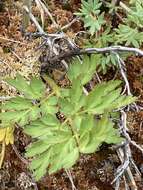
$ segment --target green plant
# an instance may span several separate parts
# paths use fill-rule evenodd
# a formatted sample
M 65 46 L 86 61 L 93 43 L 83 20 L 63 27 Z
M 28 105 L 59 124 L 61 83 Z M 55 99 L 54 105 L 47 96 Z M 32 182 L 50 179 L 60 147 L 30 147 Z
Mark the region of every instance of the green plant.
M 50 174 L 64 168 L 69 168 L 75 164 L 81 153 L 88 154 L 97 151 L 103 142 L 116 144 L 123 140 L 119 134 L 118 129 L 114 128 L 114 124 L 111 118 L 113 111 L 129 104 L 136 100 L 134 97 L 130 96 L 121 95 L 121 90 L 120 86 L 121 82 L 117 80 L 115 81 L 104 82 L 95 86 L 87 96 L 83 92 L 83 86 L 90 81 L 98 64 L 95 61 L 94 55 L 90 56 L 84 56 L 83 63 L 81 65 L 77 58 L 71 65 L 68 72 L 68 76 L 71 83 L 70 87 L 66 88 L 59 88 L 48 76 L 43 75 L 44 78 L 50 86 L 51 90 L 47 92 L 46 86 L 40 79 L 34 78 L 28 83 L 22 76 L 17 75 L 16 79 L 7 79 L 6 81 L 20 92 L 21 95 L 12 98 L 0 107 L 3 111 L 0 115 L 0 119 L 2 120 L 2 124 L 16 123 L 24 128 L 24 132 L 32 137 L 33 141 L 26 151 L 26 156 L 33 158 L 30 167 L 38 181 L 46 172 L 48 168 L 49 175 Z M 64 117 L 63 121 L 57 117 L 57 113 L 62 114 Z
M 111 27 L 107 27 L 105 31 L 100 34 L 96 39 L 95 37 L 94 43 L 95 45 L 94 46 L 99 48 L 106 47 L 112 44 L 113 44 L 114 40 L 114 32 L 111 31 Z M 102 55 L 101 53 L 100 57 L 100 61 L 99 59 L 100 65 L 100 69 L 104 72 L 102 73 L 106 73 L 107 69 L 107 67 L 110 67 L 117 66 L 117 58 L 115 54 L 113 53 L 109 53 Z
M 113 66 L 117 67 L 117 60 L 118 62 L 116 55 L 112 53 L 110 54 L 102 55 L 101 60 L 101 65 L 100 63 L 101 67 L 101 68 L 103 72 L 104 75 L 107 71 L 107 67 L 115 67 Z
M 132 7 L 128 15 L 126 21 L 125 19 L 126 23 L 134 24 L 137 28 L 138 27 L 142 28 L 143 26 L 143 2 L 141 1 L 136 1 L 135 5 Z
M 94 47 L 99 48 L 106 47 L 112 44 L 113 44 L 114 40 L 114 34 L 108 26 L 107 29 L 96 37 L 92 37 L 89 39 L 85 40 L 85 42 L 84 47 L 89 48 Z M 105 53 L 107 54 L 95 55 L 94 58 L 98 59 L 98 64 L 99 62 L 98 69 L 99 67 L 98 71 L 102 71 L 105 74 L 107 72 L 107 68 L 110 67 L 118 66 L 117 65 L 117 58 L 115 54 L 111 53 Z
M 95 47 L 100 48 L 109 46 L 114 45 L 118 45 L 133 46 L 138 48 L 142 45 L 143 39 L 143 33 L 141 29 L 143 25 L 143 2 L 139 0 L 135 2 L 131 2 L 132 6 L 129 12 L 128 13 L 126 18 L 123 18 L 123 23 L 118 25 L 118 28 L 112 30 L 112 26 L 103 25 L 102 30 L 100 30 L 104 23 L 105 22 L 103 14 L 101 14 L 101 7 L 102 3 L 98 0 L 91 0 L 85 1 L 83 0 L 81 6 L 80 12 L 75 14 L 81 17 L 84 22 L 84 26 L 88 28 L 90 33 L 92 34 L 89 39 L 84 40 L 84 47 Z M 105 54 L 98 56 L 99 60 L 99 69 L 103 71 L 103 73 L 107 73 L 107 66 L 109 67 L 113 67 L 113 68 L 118 65 L 117 62 L 117 58 L 115 54 L 111 53 L 109 54 Z M 106 6 L 110 9 L 111 13 L 117 11 L 118 7 L 111 3 L 107 2 L 106 1 Z M 102 15 L 102 19 L 98 18 Z M 96 32 L 96 35 L 92 35 L 95 34 Z M 101 22 L 98 21 L 101 20 Z
M 112 14 L 116 12 L 120 9 L 122 9 L 118 6 L 114 4 L 117 4 L 113 2 L 108 3 L 110 2 L 106 2 L 106 7 L 110 8 L 109 9 L 109 13 Z M 115 0 L 115 2 L 116 2 L 116 1 Z
M 131 45 L 138 48 L 142 45 L 143 39 L 143 32 L 139 31 L 141 30 L 139 29 L 143 27 L 143 2 L 137 0 L 133 7 L 132 6 L 129 12 L 128 11 L 127 19 L 126 17 L 123 21 L 123 24 L 119 24 L 119 25 L 118 29 L 115 29 L 116 33 L 115 38 L 115 43 L 118 44 L 124 44 L 128 46 Z
M 101 14 L 100 8 L 102 4 L 102 3 L 98 1 L 100 0 L 88 0 L 87 2 L 84 0 L 82 0 L 81 9 L 78 10 L 81 12 L 75 13 L 75 14 L 79 16 L 80 16 L 84 23 L 85 28 L 89 28 L 89 32 L 91 33 L 92 36 L 94 34 L 101 29 L 101 27 L 105 22 L 104 18 L 104 14 Z
M 115 43 L 118 44 L 125 44 L 127 46 L 131 45 L 135 47 L 138 47 L 139 48 L 143 41 L 143 32 L 138 32 L 137 28 L 131 28 L 130 26 L 122 24 L 120 24 L 118 28 L 117 30 L 116 28 L 116 32 L 115 39 L 116 39 Z
M 141 3 L 143 3 L 142 0 L 130 0 L 129 3 L 134 5 L 136 2 L 143 4 Z
M 111 31 L 111 27 L 112 26 L 108 27 L 100 34 L 96 37 L 94 39 L 94 43 L 96 46 L 97 47 L 105 47 L 109 45 L 109 44 L 113 44 L 114 40 L 114 34 L 112 30 Z
M 143 26 L 143 2 L 139 0 L 135 1 L 137 2 L 131 2 L 132 6 L 133 5 L 128 13 L 126 18 L 123 19 L 123 23 L 119 25 L 117 29 L 111 31 L 108 26 L 105 26 L 105 28 L 104 32 L 98 33 L 97 37 L 95 40 L 94 47 L 100 47 L 107 46 L 111 44 L 123 44 L 127 46 L 131 45 L 138 48 L 140 47 L 143 41 L 143 34 L 140 30 Z M 102 15 L 101 12 L 101 7 L 102 3 L 97 0 L 88 0 L 87 2 L 83 0 L 81 6 L 80 12 L 75 14 L 81 17 L 84 22 L 84 26 L 89 29 L 89 31 L 92 35 L 94 34 L 101 29 L 101 26 L 103 26 L 105 22 L 103 13 Z M 110 3 L 106 2 L 107 6 L 112 10 L 109 11 L 115 11 L 117 7 L 116 7 Z M 103 63 L 108 62 L 103 59 Z M 113 57 L 112 55 L 112 61 L 114 56 Z M 109 59 L 110 58 L 106 59 L 109 60 Z M 113 59 L 115 60 L 114 62 L 117 60 Z

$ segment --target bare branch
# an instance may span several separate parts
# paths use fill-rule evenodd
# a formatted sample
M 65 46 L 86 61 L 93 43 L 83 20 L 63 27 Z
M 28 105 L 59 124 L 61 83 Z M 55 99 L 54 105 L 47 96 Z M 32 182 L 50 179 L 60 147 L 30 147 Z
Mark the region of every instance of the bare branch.
M 23 6 L 23 9 L 28 13 L 31 20 L 33 21 L 37 28 L 40 33 L 45 33 L 40 25 L 34 16 L 29 10 L 27 6 Z
M 59 26 L 54 19 L 52 15 L 49 11 L 45 4 L 40 0 L 37 0 L 41 5 L 43 9 L 47 14 L 51 20 L 54 26 L 55 26 L 58 30 Z
M 143 51 L 137 48 L 133 48 L 121 46 L 109 46 L 111 47 L 97 48 L 90 48 L 82 49 L 80 52 L 81 54 L 86 53 L 92 54 L 93 53 L 104 53 L 119 52 L 132 52 L 138 55 L 143 56 Z
M 65 170 L 66 173 L 70 181 L 72 186 L 72 190 L 77 190 L 74 184 L 71 172 L 69 171 L 71 170 Z
M 141 176 L 139 171 L 132 158 L 130 146 L 129 145 L 131 142 L 130 138 L 127 132 L 126 119 L 126 114 L 122 109 L 121 114 L 121 122 L 120 127 L 122 131 L 123 136 L 126 138 L 127 142 L 127 144 L 123 144 L 125 145 L 123 147 L 118 149 L 117 152 L 118 155 L 121 161 L 121 166 L 117 169 L 116 176 L 112 182 L 118 184 L 121 177 L 122 176 L 124 175 L 127 182 L 131 190 L 137 190 L 137 186 L 130 168 L 130 165 L 132 165 L 137 173 L 140 179 Z

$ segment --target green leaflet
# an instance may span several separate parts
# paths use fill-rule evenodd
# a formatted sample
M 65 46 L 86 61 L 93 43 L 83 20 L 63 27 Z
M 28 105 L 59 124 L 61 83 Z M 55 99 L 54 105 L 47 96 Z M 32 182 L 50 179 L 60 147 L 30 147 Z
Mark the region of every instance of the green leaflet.
M 82 116 L 76 115 L 73 119 L 73 126 L 78 132 L 80 129 L 81 124 L 83 117 Z
M 89 31 L 91 34 L 92 35 L 96 34 L 94 33 L 100 30 L 101 26 L 105 23 L 104 19 L 103 14 L 100 14 L 100 8 L 102 4 L 102 3 L 99 2 L 99 0 L 88 0 L 87 2 L 84 0 L 82 0 L 81 9 L 79 9 L 79 12 L 75 14 L 81 17 L 81 18 L 84 22 L 84 26 L 87 28 L 89 28 Z
M 117 62 L 118 64 L 117 56 L 114 54 L 112 53 L 108 55 L 102 55 L 100 59 L 102 60 L 100 62 L 102 63 L 100 65 L 102 66 L 100 66 L 103 71 L 103 73 L 104 75 L 107 71 L 108 67 L 111 67 L 111 65 L 114 69 L 114 66 L 118 67 Z
M 97 65 L 99 56 L 95 55 L 87 56 L 86 54 L 83 58 L 83 62 L 81 65 L 81 63 L 78 59 L 74 60 L 72 64 L 70 66 L 68 71 L 68 75 L 69 79 L 73 82 L 75 79 L 80 81 L 82 85 L 84 85 L 91 80 L 92 77 L 95 72 Z
M 95 119 L 94 119 L 93 115 L 86 115 L 83 119 L 81 123 L 79 134 L 80 134 L 79 148 L 81 153 L 91 153 L 95 152 L 95 151 L 98 147 L 100 144 L 102 142 L 95 139 L 96 137 L 96 132 L 95 134 L 94 130 L 96 127 L 95 123 Z
M 1 108 L 6 110 L 9 109 L 18 111 L 23 110 L 29 109 L 32 105 L 32 102 L 28 100 L 23 97 L 22 97 L 16 96 L 18 97 L 12 98 L 7 102 L 1 106 Z
M 136 0 L 138 1 L 134 1 L 136 2 L 134 7 L 132 7 L 132 8 L 128 15 L 127 14 L 127 18 L 126 21 L 125 19 L 126 23 L 130 23 L 133 24 L 138 27 L 142 27 L 143 25 L 143 2 L 140 0 Z
M 81 64 L 80 64 L 78 59 L 76 59 L 72 62 L 74 63 L 70 65 L 68 71 L 68 77 L 72 82 L 75 78 L 76 79 L 80 76 L 81 68 Z
M 89 138 L 89 142 L 84 146 L 81 146 L 80 148 L 80 152 L 84 154 L 88 154 L 93 153 L 97 151 L 99 150 L 97 149 L 101 146 L 101 142 L 103 141 L 98 141 L 90 132 L 89 136 L 90 134 Z
M 56 152 L 53 156 L 51 162 L 51 164 L 49 168 L 49 174 L 53 173 L 60 169 L 72 166 L 74 163 L 75 165 L 75 163 L 79 156 L 78 148 L 76 147 L 75 140 L 72 138 L 68 138 L 66 142 L 62 144 L 60 145 L 62 146 L 56 145 L 53 147 L 53 151 L 55 148 Z
M 72 87 L 66 91 L 67 92 L 69 93 L 66 93 L 64 98 L 61 98 L 59 101 L 60 108 L 62 113 L 64 113 L 66 115 L 70 114 L 71 115 L 77 112 L 85 103 L 85 95 L 83 95 L 83 85 L 82 87 L 81 82 L 82 81 L 78 80 L 73 79 Z M 65 90 L 64 92 L 65 94 Z
M 139 48 L 141 44 L 143 41 L 143 34 L 142 32 L 138 32 L 137 28 L 131 28 L 131 27 L 124 24 L 120 24 L 118 29 L 116 29 L 116 34 L 115 36 L 116 44 L 120 44 L 125 43 L 126 46 L 133 45 L 135 47 Z
M 94 89 L 90 92 L 86 98 L 86 103 L 85 105 L 86 109 L 91 109 L 95 107 L 100 104 L 102 104 L 102 100 L 106 98 L 107 101 L 107 95 L 108 97 L 109 93 L 113 92 L 113 90 L 117 88 L 120 84 L 122 82 L 117 80 L 115 81 L 109 81 L 109 82 L 96 85 Z
M 68 100 L 66 99 L 60 99 L 59 103 L 61 112 L 68 116 L 68 115 L 72 115 L 74 112 L 73 111 L 75 106 Z
M 44 95 L 45 91 L 45 86 L 43 82 L 41 82 L 43 81 L 36 78 L 32 78 L 32 80 L 30 82 L 30 87 L 32 94 L 32 98 L 34 99 L 38 99 L 42 97 Z
M 99 55 L 93 55 L 95 54 L 91 55 L 89 56 L 91 57 L 85 56 L 84 55 L 84 59 L 82 65 L 83 63 L 82 68 L 82 74 L 83 72 L 81 80 L 83 85 L 84 85 L 91 80 L 93 75 L 95 72 L 97 65 L 97 64 L 99 60 Z
M 116 144 L 114 143 L 119 143 L 124 139 L 119 136 L 118 130 L 117 130 L 113 128 L 113 124 L 109 119 L 107 116 L 105 116 L 101 118 L 103 119 L 97 121 L 94 127 L 92 127 L 90 131 L 85 132 L 83 136 L 81 136 L 80 143 L 80 152 L 83 153 L 92 153 L 96 151 L 100 146 L 103 142 L 109 143 L 112 144 L 110 143 Z
M 60 169 L 64 167 L 64 168 L 68 168 L 74 164 L 78 158 L 79 157 L 79 153 L 77 148 L 75 147 L 75 143 L 73 139 L 69 138 L 65 141 L 68 143 L 65 143 L 57 144 L 57 142 L 50 148 L 45 141 L 35 143 L 29 148 L 28 149 L 27 156 L 32 156 L 36 154 L 37 154 L 36 148 L 38 151 L 38 153 L 41 153 L 37 158 L 33 160 L 30 166 L 31 169 L 34 170 L 35 177 L 37 180 L 45 174 L 48 167 L 49 166 L 49 170 L 48 170 L 50 174 L 55 172 Z M 41 151 L 39 148 L 38 150 L 39 146 L 43 144 L 41 143 L 44 143 L 44 149 L 43 146 Z M 71 147 L 71 143 L 72 145 L 72 150 Z M 47 147 L 47 151 L 46 149 Z M 48 165 L 50 164 L 50 166 Z M 43 152 L 44 151 L 46 152 Z
M 39 154 L 39 156 L 35 159 L 32 162 L 30 167 L 33 171 L 34 169 L 35 178 L 38 179 L 44 175 L 45 174 L 49 164 L 50 164 L 49 171 L 49 173 L 52 173 L 64 167 L 62 163 L 63 159 L 66 165 L 68 164 L 65 158 L 71 151 L 71 144 L 70 146 L 71 142 L 73 145 L 72 147 L 75 146 L 75 143 L 73 139 L 71 139 L 71 134 L 70 134 L 66 132 L 58 132 L 57 135 L 53 135 L 47 136 L 42 140 L 36 142 L 31 145 L 27 150 L 27 151 L 26 155 L 31 157 Z M 71 164 L 71 159 L 70 162 Z
M 56 106 L 58 102 L 58 98 L 55 96 L 53 96 L 47 99 L 49 100 L 47 102 L 49 106 Z
M 27 134 L 32 136 L 33 138 L 42 137 L 53 134 L 53 131 L 58 130 L 59 126 L 57 121 L 56 120 L 54 124 L 53 120 L 52 122 L 50 121 L 48 121 L 48 123 L 45 123 L 45 119 L 42 118 L 41 120 L 34 121 L 30 124 L 26 126 L 25 125 L 24 132 Z M 49 122 L 51 124 L 48 124 Z M 47 120 L 49 119 L 48 117 Z
M 83 92 L 81 91 L 83 91 L 82 86 L 80 80 L 73 80 L 72 86 L 69 92 L 70 101 L 74 104 L 78 104 L 78 103 Z
M 112 105 L 113 102 L 117 100 L 116 99 L 120 96 L 121 89 L 120 88 L 116 90 L 113 90 L 115 91 L 109 93 L 108 96 L 108 97 L 107 99 L 107 95 L 100 98 L 102 99 L 99 101 L 99 105 L 98 103 L 94 108 L 90 110 L 90 109 L 87 111 L 92 112 L 95 114 L 102 114 L 109 109 L 110 105 Z
M 102 142 L 107 142 L 107 143 L 109 142 L 114 144 L 117 143 L 121 142 L 123 140 L 119 135 L 118 129 L 117 131 L 113 126 L 114 126 L 114 122 L 113 124 L 106 115 L 104 116 L 102 116 L 101 120 L 97 122 L 97 124 L 94 130 L 94 131 L 96 134 L 96 138 Z M 116 139 L 112 138 L 116 136 Z M 110 139 L 109 141 L 107 140 Z
M 30 122 L 31 121 L 35 120 L 40 117 L 40 110 L 41 112 L 40 108 L 39 108 L 35 106 L 34 105 L 31 109 L 30 111 L 29 109 L 29 114 L 27 116 Z
M 69 96 L 69 93 L 70 89 L 63 89 L 62 87 L 61 92 L 61 96 L 65 98 Z
M 30 81 L 30 84 L 28 84 L 28 82 L 20 75 L 18 73 L 15 79 L 6 79 L 6 82 L 16 88 L 19 92 L 23 93 L 26 98 L 31 99 L 38 99 L 42 97 L 44 92 L 45 92 L 45 86 L 40 79 L 34 78 Z
M 32 144 L 27 150 L 26 156 L 30 156 L 39 155 L 37 158 L 32 161 L 30 169 L 34 170 L 35 178 L 38 179 L 45 174 L 49 164 L 50 164 L 49 171 L 49 173 L 53 173 L 62 168 L 69 167 L 75 163 L 79 156 L 79 153 L 77 148 L 75 148 L 75 141 L 72 137 L 71 135 L 72 135 L 70 131 L 59 131 L 59 127 L 56 132 L 55 130 L 54 133 L 50 135 L 46 135 L 44 138 L 42 134 L 42 136 L 43 140 L 38 141 Z M 30 131 L 30 135 L 35 135 L 34 126 L 32 131 L 30 126 L 27 126 L 26 133 Z M 40 132 L 44 130 L 40 128 L 40 123 L 35 123 L 35 128 L 37 124 L 38 127 Z M 51 154 L 46 152 L 52 149 Z M 45 159 L 45 155 L 46 157 L 47 155 L 48 154 L 48 160 Z M 44 120 L 45 125 L 46 124 L 46 120 Z M 38 135 L 38 129 L 36 129 L 37 133 Z M 70 156 L 73 155 L 73 157 Z
M 122 107 L 132 103 L 136 101 L 137 98 L 132 96 L 127 96 L 123 95 L 121 96 L 115 101 L 113 103 L 109 109 L 110 110 L 114 109 L 118 109 Z
M 47 140 L 49 144 L 53 145 L 54 144 L 58 144 L 66 142 L 71 136 L 71 135 L 70 131 L 62 131 L 58 130 L 60 131 L 57 130 L 53 135 L 49 135 L 48 137 L 48 135 L 43 139 Z
M 111 27 L 110 25 L 106 27 L 108 28 L 104 28 L 105 30 L 101 32 L 99 36 L 98 34 L 98 38 L 92 37 L 85 39 L 84 40 L 84 47 L 87 48 L 92 48 L 90 47 L 96 48 L 100 48 L 108 46 L 114 43 L 115 41 L 115 31 L 111 30 L 112 26 Z M 110 53 L 102 54 L 94 54 L 94 58 L 90 59 L 93 60 L 95 60 L 95 64 L 96 62 L 98 66 L 96 70 L 97 71 L 102 71 L 104 75 L 106 73 L 108 68 L 112 67 L 113 68 L 117 68 L 118 66 L 117 62 L 118 64 L 117 56 L 111 52 Z M 122 53 L 122 57 L 123 59 L 123 55 Z
M 24 93 L 25 91 L 27 93 L 29 89 L 29 85 L 28 84 L 21 75 L 17 74 L 15 79 L 11 79 L 11 78 L 6 79 L 6 82 L 17 89 L 19 91 Z
M 43 115 L 48 114 L 55 114 L 58 110 L 59 109 L 55 106 L 53 106 L 49 105 L 48 101 L 46 101 L 42 103 L 40 107 L 41 111 Z
M 52 149 L 52 148 L 48 150 L 50 151 L 47 151 L 44 153 L 40 155 L 39 156 L 39 157 L 33 160 L 30 166 L 31 170 L 35 171 L 34 172 L 35 179 L 38 180 L 45 175 L 47 170 L 47 166 L 48 166 L 50 162 L 50 158 L 52 153 Z
M 91 135 L 90 131 L 88 131 L 86 132 L 80 136 L 79 149 L 81 153 L 84 153 L 85 149 L 91 140 Z
M 75 164 L 79 157 L 79 151 L 77 147 L 75 148 L 71 151 L 71 152 L 67 154 L 65 158 L 64 158 L 62 162 L 63 168 L 68 169 L 70 168 Z
M 111 25 L 107 26 L 107 30 L 106 28 L 105 31 L 100 35 L 98 39 L 96 39 L 96 45 L 97 47 L 101 47 L 102 46 L 103 47 L 108 46 L 108 43 L 113 43 L 114 41 L 114 33 L 111 33 L 111 26 L 109 26 Z M 111 54 L 112 56 L 112 53 Z
M 56 116 L 51 114 L 45 114 L 47 115 L 43 115 L 45 116 L 41 118 L 42 123 L 46 124 L 44 125 L 56 126 L 60 124 L 60 123 Z
M 58 98 L 55 96 L 50 97 L 48 100 L 47 100 L 43 102 L 42 103 L 40 107 L 41 109 L 42 114 L 44 115 L 47 114 L 45 115 L 50 114 L 55 114 L 58 110 L 57 106 Z
M 119 24 L 119 25 L 118 29 L 115 30 L 116 32 L 115 38 L 116 42 L 116 44 L 121 44 L 123 43 L 128 46 L 129 45 L 131 45 L 138 48 L 142 45 L 143 39 L 143 32 L 139 29 L 143 27 L 143 4 L 141 2 L 137 1 L 136 0 L 135 6 L 131 7 L 131 8 L 128 14 L 127 13 L 127 18 L 125 18 L 123 24 Z
M 84 115 L 84 117 L 82 119 L 79 132 L 80 136 L 81 139 L 83 135 L 84 137 L 85 133 L 86 133 L 90 131 L 91 131 L 95 124 L 94 120 L 94 116 L 92 115 L 86 115 L 88 114 Z
M 63 114 L 67 116 L 69 115 L 73 115 L 75 114 L 84 106 L 85 102 L 85 95 L 81 95 L 80 97 L 80 94 L 78 92 L 80 91 L 82 93 L 80 86 L 78 90 L 77 88 L 77 93 L 75 92 L 74 94 L 71 89 L 70 93 L 69 97 L 68 97 L 64 99 L 59 99 L 59 103 L 60 109 Z
M 26 126 L 24 130 L 25 133 L 31 136 L 33 137 L 31 138 L 36 138 L 46 136 L 44 135 L 48 136 L 46 135 L 51 135 L 53 130 L 53 127 L 48 127 L 44 125 L 41 125 L 41 123 L 38 125 L 34 124 Z
M 89 28 L 89 31 L 91 34 L 92 35 L 96 34 L 94 33 L 100 30 L 102 25 L 106 24 L 105 23 L 104 17 L 104 13 L 103 13 L 97 17 L 95 16 L 93 19 L 90 15 L 90 17 L 85 17 L 84 20 L 84 24 L 85 28 Z
M 33 106 L 31 107 L 30 108 L 30 109 L 23 110 L 17 111 L 12 111 L 4 112 L 0 113 L 0 119 L 7 123 L 15 122 L 20 123 L 18 124 L 22 126 L 28 123 L 30 122 L 28 121 L 34 120 L 38 118 L 40 113 L 40 109 Z
M 38 155 L 44 152 L 50 148 L 50 144 L 48 144 L 45 140 L 42 140 L 38 141 L 34 143 L 32 143 L 32 145 L 27 148 L 26 151 L 28 153 L 24 154 L 28 157 L 32 157 L 36 155 Z

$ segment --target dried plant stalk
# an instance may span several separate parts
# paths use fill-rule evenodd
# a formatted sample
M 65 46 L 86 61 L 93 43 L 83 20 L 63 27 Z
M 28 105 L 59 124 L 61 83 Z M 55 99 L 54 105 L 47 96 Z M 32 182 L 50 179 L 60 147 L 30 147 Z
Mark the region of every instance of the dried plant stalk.
M 30 20 L 29 14 L 24 10 L 26 9 L 23 9 L 23 14 L 22 23 L 23 31 L 25 31 L 29 24 Z M 23 6 L 26 6 L 29 10 L 30 13 L 31 9 L 32 0 L 23 0 Z

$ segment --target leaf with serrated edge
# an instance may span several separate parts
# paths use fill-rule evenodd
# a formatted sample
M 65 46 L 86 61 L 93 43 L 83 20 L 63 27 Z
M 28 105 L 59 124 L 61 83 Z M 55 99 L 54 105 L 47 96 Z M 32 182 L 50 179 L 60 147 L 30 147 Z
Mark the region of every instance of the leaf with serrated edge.
M 7 102 L 3 105 L 1 107 L 2 109 L 9 110 L 18 110 L 16 111 L 20 110 L 18 111 L 28 109 L 32 106 L 32 103 L 28 100 L 22 97 L 16 96 L 18 97 L 12 98 Z
M 89 109 L 95 107 L 99 104 L 102 103 L 102 97 L 106 96 L 107 95 L 117 87 L 118 87 L 121 82 L 122 81 L 109 81 L 109 82 L 96 85 L 96 86 L 89 94 L 86 98 L 87 100 L 86 104 L 86 108 Z
M 49 144 L 48 145 L 46 141 L 42 140 L 36 142 L 31 144 L 31 146 L 29 146 L 26 150 L 26 154 L 24 154 L 28 157 L 33 157 L 34 156 L 42 153 L 49 149 L 50 145 Z
M 70 90 L 70 99 L 73 104 L 78 104 L 78 100 L 79 101 L 82 94 L 82 88 L 80 80 L 73 80 L 72 84 L 72 88 Z
M 60 123 L 58 119 L 57 119 L 55 115 L 49 114 L 45 114 L 47 115 L 43 115 L 45 116 L 41 118 L 42 123 L 44 123 L 45 125 L 56 126 L 54 125 L 59 125 Z
M 52 149 L 50 149 L 50 150 L 39 156 L 40 157 L 32 161 L 31 166 L 30 164 L 30 168 L 33 170 L 34 168 L 34 175 L 36 180 L 38 180 L 43 176 L 46 174 L 47 168 L 49 166 L 51 154 L 52 154 Z
M 33 98 L 38 99 L 42 97 L 44 95 L 45 91 L 45 86 L 43 82 L 41 82 L 43 81 L 37 78 L 32 78 L 30 82 L 30 87 L 33 94 Z
M 62 163 L 64 169 L 68 169 L 72 167 L 76 162 L 79 157 L 79 151 L 77 147 L 72 150 L 74 151 L 72 151 L 68 154 L 66 156 L 63 160 Z

